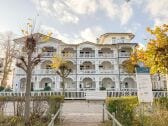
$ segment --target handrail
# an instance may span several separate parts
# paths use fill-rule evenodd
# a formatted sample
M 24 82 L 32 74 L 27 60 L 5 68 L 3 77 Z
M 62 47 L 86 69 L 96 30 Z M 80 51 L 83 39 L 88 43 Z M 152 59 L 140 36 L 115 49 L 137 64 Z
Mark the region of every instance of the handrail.
M 54 126 L 54 122 L 56 118 L 61 111 L 61 108 L 59 108 L 57 112 L 52 118 L 49 124 L 47 125 L 50 126 Z
M 106 112 L 108 114 L 108 116 L 110 116 L 112 120 L 112 126 L 122 126 L 122 124 L 115 117 L 114 115 L 111 114 L 105 107 L 103 103 L 103 116 L 104 116 L 104 112 Z M 104 118 L 104 117 L 103 117 Z M 103 120 L 104 120 L 104 119 Z M 117 125 L 116 124 L 117 124 Z

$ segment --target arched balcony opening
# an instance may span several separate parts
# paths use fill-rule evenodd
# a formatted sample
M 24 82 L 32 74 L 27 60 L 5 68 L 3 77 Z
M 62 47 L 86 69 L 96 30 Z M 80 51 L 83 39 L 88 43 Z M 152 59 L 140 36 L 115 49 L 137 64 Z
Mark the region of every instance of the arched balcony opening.
M 86 62 L 82 62 L 84 63 L 80 65 L 80 71 L 84 73 L 95 73 L 95 65 L 91 63 L 93 62 L 88 61 L 84 61 Z
M 119 51 L 119 56 L 122 57 L 129 57 L 131 55 L 132 49 L 131 47 L 122 47 Z
M 124 79 L 122 83 L 123 84 L 123 88 L 126 89 L 136 89 L 137 87 L 136 81 L 132 78 L 130 77 L 128 77 Z
M 53 53 L 57 53 L 55 52 L 57 51 L 55 47 L 49 46 L 44 46 L 42 49 L 42 55 L 45 57 L 51 57 L 55 54 Z
M 71 73 L 75 73 L 76 69 L 76 65 L 71 61 L 66 61 L 68 66 L 68 68 L 72 69 L 71 70 Z
M 96 85 L 94 81 L 90 78 L 84 78 L 82 82 L 82 87 L 85 89 L 95 89 L 96 87 Z
M 20 91 L 23 92 L 26 90 L 26 78 L 22 78 L 21 80 L 20 78 Z
M 65 88 L 68 90 L 75 90 L 76 88 L 76 84 L 73 80 L 72 78 L 66 78 L 65 81 Z
M 95 50 L 94 50 L 91 48 L 82 48 L 84 49 L 80 50 L 80 57 L 91 58 L 91 57 L 95 57 Z
M 64 48 L 61 52 L 63 57 L 68 58 L 75 57 L 76 56 L 76 52 L 73 48 L 67 47 L 68 48 Z
M 54 88 L 54 82 L 53 84 L 52 79 L 47 77 L 48 78 L 43 78 L 40 82 L 39 88 L 40 87 L 42 89 L 43 89 L 47 86 L 51 86 L 49 87 Z
M 53 69 L 51 67 L 52 61 L 48 60 L 47 60 L 41 63 L 41 69 Z
M 99 71 L 102 73 L 113 73 L 114 71 L 114 65 L 110 63 L 112 62 L 107 61 L 102 62 L 99 66 Z
M 102 87 L 103 87 L 109 90 L 112 89 L 116 88 L 115 87 L 115 82 L 110 78 L 103 78 L 102 83 Z
M 103 47 L 105 48 L 101 48 L 98 52 L 99 57 L 106 58 L 114 57 L 114 53 L 112 49 L 111 51 L 111 48 L 107 48 Z

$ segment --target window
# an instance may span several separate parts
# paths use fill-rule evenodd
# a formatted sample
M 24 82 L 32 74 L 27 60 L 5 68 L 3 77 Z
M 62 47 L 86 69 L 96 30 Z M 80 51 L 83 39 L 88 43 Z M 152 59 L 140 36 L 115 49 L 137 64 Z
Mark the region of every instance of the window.
M 125 37 L 121 37 L 121 43 L 124 43 L 125 39 Z
M 112 44 L 116 43 L 116 37 L 112 37 Z

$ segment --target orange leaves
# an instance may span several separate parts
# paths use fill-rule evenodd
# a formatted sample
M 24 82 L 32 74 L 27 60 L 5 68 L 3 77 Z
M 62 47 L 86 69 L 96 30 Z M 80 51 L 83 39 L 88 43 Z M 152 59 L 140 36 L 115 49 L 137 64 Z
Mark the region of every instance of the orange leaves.
M 64 57 L 57 55 L 53 57 L 51 67 L 55 69 L 58 69 L 61 65 L 62 64 L 67 62 L 62 58 Z
M 165 68 L 166 69 L 168 73 L 168 57 L 166 56 L 168 53 L 168 24 L 164 24 L 161 26 L 157 26 L 153 29 L 147 28 L 147 30 L 150 34 L 154 36 L 155 37 L 151 37 L 153 38 L 148 42 L 146 51 L 145 52 L 145 58 L 144 62 L 150 67 L 151 67 L 152 74 L 153 73 L 154 73 L 158 71 L 162 72 L 163 73 L 165 72 Z
M 52 34 L 52 32 L 48 32 L 47 35 L 46 35 L 42 37 L 42 41 L 48 41 L 50 38 Z

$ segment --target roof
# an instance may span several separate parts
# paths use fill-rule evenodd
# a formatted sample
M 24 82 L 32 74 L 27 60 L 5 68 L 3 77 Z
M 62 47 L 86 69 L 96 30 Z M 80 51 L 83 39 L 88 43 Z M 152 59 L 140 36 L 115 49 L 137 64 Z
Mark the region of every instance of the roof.
M 64 46 L 64 44 L 67 45 L 76 46 L 84 44 L 100 45 L 116 45 L 117 43 L 115 44 L 107 44 L 95 43 L 88 41 L 83 42 L 81 43 L 75 44 L 71 44 L 65 43 L 61 40 L 51 37 L 50 36 L 50 40 L 52 40 L 62 43 Z M 103 34 L 99 37 L 101 38 L 102 37 L 106 37 L 106 36 L 114 34 L 114 35 L 119 34 L 123 34 L 130 35 L 133 39 L 134 35 L 135 34 L 129 33 L 107 33 Z M 21 37 L 13 40 L 16 42 L 23 42 L 27 36 L 23 36 L 25 37 Z M 47 36 L 47 35 L 40 33 L 34 33 L 33 36 L 40 35 L 42 37 L 43 36 Z M 136 43 L 119 43 L 120 44 L 138 44 Z M 39 41 L 42 42 L 44 41 Z
M 135 35 L 132 33 L 124 33 L 120 32 L 122 33 L 107 33 L 100 35 L 100 37 L 98 38 L 105 37 L 111 35 L 121 35 L 121 34 L 125 35 L 129 35 L 131 39 L 133 39 Z

